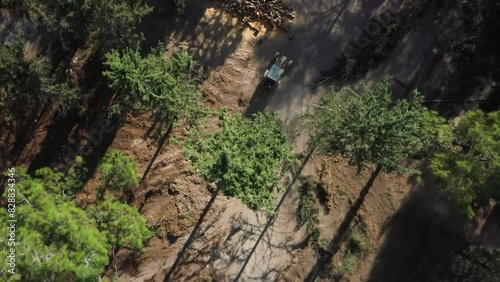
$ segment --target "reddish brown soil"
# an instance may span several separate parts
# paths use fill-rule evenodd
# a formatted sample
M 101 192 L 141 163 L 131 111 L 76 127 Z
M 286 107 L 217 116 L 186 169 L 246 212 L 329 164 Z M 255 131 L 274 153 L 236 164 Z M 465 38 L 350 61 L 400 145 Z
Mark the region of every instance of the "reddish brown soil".
M 292 1 L 298 13 L 295 41 L 289 43 L 284 33 L 278 31 L 270 32 L 265 29 L 255 38 L 250 30 L 240 30 L 237 20 L 205 4 L 196 5 L 180 20 L 170 21 L 159 18 L 151 19 L 152 29 L 167 25 L 166 38 L 168 50 L 173 51 L 179 42 L 186 43 L 190 51 L 205 68 L 208 76 L 203 86 L 208 106 L 214 109 L 224 106 L 235 112 L 244 112 L 247 107 L 257 110 L 271 110 L 276 112 L 293 141 L 297 153 L 305 151 L 307 138 L 300 134 L 296 117 L 308 105 L 319 99 L 323 90 L 313 93 L 302 85 L 312 78 L 319 65 L 326 69 L 335 57 L 331 52 L 339 53 L 340 33 L 365 23 L 371 12 L 385 1 L 376 1 L 366 5 L 357 1 L 347 7 L 347 1 L 339 1 L 339 5 L 325 9 L 326 2 L 316 6 L 324 12 L 310 11 L 308 1 Z M 214 188 L 192 172 L 180 146 L 167 142 L 162 148 L 151 167 L 146 180 L 135 192 L 133 204 L 141 210 L 156 234 L 148 243 L 143 254 L 133 254 L 126 250 L 119 250 L 107 271 L 109 277 L 119 277 L 121 281 L 162 281 L 178 257 L 200 216 L 207 209 L 203 223 L 171 276 L 171 281 L 221 281 L 234 279 L 266 222 L 265 216 L 247 209 L 236 200 L 220 196 L 207 208 Z M 431 183 L 416 184 L 409 176 L 394 172 L 388 175 L 381 173 L 375 180 L 352 224 L 364 225 L 372 250 L 360 263 L 360 267 L 349 277 L 350 281 L 431 281 L 417 275 L 421 272 L 440 274 L 432 265 L 448 260 L 447 251 L 438 246 L 440 241 L 431 237 L 447 240 L 453 232 L 459 233 L 464 221 L 451 216 L 445 204 L 434 192 Z M 294 216 L 297 194 L 291 193 L 283 204 L 276 222 L 250 260 L 243 281 L 299 281 L 307 277 L 317 260 L 311 249 L 302 243 L 305 229 L 294 232 Z M 312 175 L 325 190 L 318 197 L 321 204 L 320 225 L 323 240 L 328 244 L 336 235 L 350 208 L 367 182 L 374 168 L 368 168 L 360 175 L 342 159 L 314 156 L 303 169 L 303 175 Z M 2 133 L 0 159 L 8 161 L 0 165 L 0 170 L 15 164 L 30 166 L 39 154 L 51 145 L 44 140 L 53 140 L 59 134 L 64 140 L 57 144 L 73 143 L 78 135 L 87 136 L 97 118 L 92 118 L 88 121 L 54 120 L 51 112 L 32 117 L 33 128 L 24 128 L 16 139 L 14 132 Z M 147 112 L 136 116 L 130 115 L 124 125 L 116 131 L 95 155 L 99 159 L 106 150 L 119 149 L 138 160 L 140 174 L 145 172 L 158 147 L 158 142 L 164 131 L 162 126 L 154 123 Z M 277 49 L 285 49 L 298 57 L 299 66 L 283 81 L 283 85 L 272 95 L 263 95 L 257 86 L 264 65 Z M 83 207 L 94 202 L 97 180 L 94 170 L 79 200 Z M 180 125 L 171 134 L 181 140 L 186 133 Z M 85 53 L 77 53 L 80 63 L 76 62 L 75 74 L 86 59 Z M 343 244 L 332 262 L 337 265 L 343 263 L 339 258 L 345 249 Z M 447 255 L 435 260 L 425 258 L 439 252 Z M 48 164 L 57 163 L 60 159 L 47 157 Z M 324 34 L 331 34 L 338 36 L 333 41 Z M 386 69 L 383 64 L 373 77 Z M 52 151 L 57 156 L 62 149 L 58 147 Z M 111 96 L 110 90 L 103 89 L 104 95 Z M 336 21 L 331 20 L 331 13 L 336 15 Z M 319 51 L 311 47 L 317 42 Z M 161 39 L 166 40 L 162 30 Z

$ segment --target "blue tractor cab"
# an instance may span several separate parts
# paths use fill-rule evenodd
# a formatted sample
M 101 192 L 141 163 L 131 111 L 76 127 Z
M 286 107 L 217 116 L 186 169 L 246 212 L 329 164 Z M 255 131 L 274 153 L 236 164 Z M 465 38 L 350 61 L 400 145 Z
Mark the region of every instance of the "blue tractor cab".
M 280 84 L 286 68 L 292 65 L 293 61 L 288 59 L 285 55 L 277 51 L 270 66 L 264 73 L 264 84 L 269 87 L 275 87 Z

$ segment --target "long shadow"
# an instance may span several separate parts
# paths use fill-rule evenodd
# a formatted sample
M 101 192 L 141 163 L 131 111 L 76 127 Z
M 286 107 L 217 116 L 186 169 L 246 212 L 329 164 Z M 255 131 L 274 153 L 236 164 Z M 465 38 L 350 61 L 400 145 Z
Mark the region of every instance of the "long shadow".
M 326 268 L 333 258 L 337 253 L 339 251 L 342 244 L 346 239 L 349 234 L 350 227 L 353 221 L 357 215 L 359 210 L 363 204 L 365 198 L 377 177 L 382 169 L 381 165 L 378 165 L 366 184 L 360 192 L 357 200 L 349 210 L 343 220 L 329 246 L 325 254 L 319 259 L 305 278 L 304 281 L 312 282 L 316 280 L 319 276 L 322 270 L 326 269 Z
M 113 123 L 112 131 L 103 135 L 102 141 L 97 145 L 92 147 L 90 154 L 85 158 L 85 167 L 87 168 L 87 172 L 85 176 L 84 182 L 85 182 L 92 178 L 100 162 L 105 155 L 109 147 L 113 142 L 119 129 L 119 122 L 116 118 Z
M 463 281 L 453 269 L 454 260 L 460 257 L 466 245 L 466 235 L 470 227 L 470 221 L 464 217 L 455 215 L 451 212 L 448 202 L 439 196 L 431 180 L 426 180 L 423 184 L 414 187 L 396 213 L 380 231 L 379 237 L 383 242 L 376 256 L 375 262 L 369 274 L 368 281 L 378 282 L 421 281 Z
M 265 241 L 276 248 L 286 249 L 292 251 L 300 248 L 304 248 L 307 244 L 307 240 L 298 243 L 290 244 L 287 242 L 282 245 L 272 245 L 270 235 L 267 231 L 269 227 L 273 225 L 275 218 L 270 218 L 266 221 L 266 225 L 261 232 L 261 224 L 251 224 L 241 217 L 236 215 L 231 218 L 231 223 L 232 227 L 227 237 L 214 247 L 208 246 L 215 242 L 219 233 L 215 231 L 217 235 L 212 235 L 214 224 L 206 223 L 205 218 L 217 196 L 218 190 L 212 195 L 212 197 L 204 209 L 197 223 L 169 271 L 163 281 L 176 281 L 180 279 L 178 275 L 182 275 L 183 279 L 190 281 L 198 276 L 200 271 L 194 271 L 191 275 L 179 273 L 189 265 L 198 265 L 201 270 L 205 269 L 208 266 L 220 265 L 221 263 L 227 267 L 231 265 L 243 265 L 240 269 L 239 275 L 241 275 L 260 241 Z M 303 168 L 308 161 L 312 154 L 312 150 L 305 159 L 291 181 L 287 186 L 287 189 L 279 202 L 277 210 L 283 203 Z M 259 234 L 259 238 L 251 250 L 245 246 L 249 239 Z M 279 270 L 269 268 L 264 275 L 263 280 L 267 281 L 271 274 L 279 272 Z M 224 281 L 230 279 L 226 276 L 222 277 L 217 277 L 216 281 Z M 221 257 L 221 250 L 224 250 L 224 257 Z M 238 234 L 236 241 L 232 238 Z M 213 276 L 220 275 L 214 272 Z M 203 258 L 209 256 L 209 259 Z
M 277 217 L 278 211 L 293 187 L 297 181 L 302 171 L 308 162 L 311 157 L 313 153 L 315 148 L 310 148 L 308 153 L 302 162 L 301 165 L 297 171 L 293 173 L 293 177 L 287 187 L 276 208 L 275 212 L 275 216 L 271 217 L 267 222 L 264 228 L 256 241 L 249 254 L 245 260 L 240 270 L 234 280 L 235 281 L 239 281 L 247 265 L 256 249 L 260 242 L 263 238 L 270 226 L 272 226 L 274 222 Z
M 414 67 L 411 67 L 408 71 L 404 69 L 405 64 L 413 64 L 419 62 L 420 52 L 424 49 L 431 51 L 433 46 L 429 46 L 432 37 L 436 36 L 434 31 L 440 28 L 433 26 L 423 30 L 417 29 L 424 25 L 421 18 L 429 15 L 430 8 L 433 1 L 427 4 L 422 1 L 415 3 L 423 4 L 419 10 L 416 5 L 411 6 L 407 5 L 392 5 L 392 8 L 379 10 L 378 15 L 370 17 L 366 22 L 359 26 L 360 30 L 356 34 L 347 44 L 344 49 L 341 56 L 336 59 L 336 63 L 329 76 L 332 80 L 330 82 L 346 79 L 349 81 L 354 81 L 363 76 L 372 69 L 385 74 L 389 73 L 393 73 L 397 76 L 409 77 L 413 75 Z M 403 40 L 410 40 L 414 37 L 418 37 L 416 42 L 403 43 Z M 396 56 L 403 47 L 405 53 L 398 57 Z M 370 27 L 378 26 L 378 32 L 373 32 Z M 385 24 L 376 24 L 381 22 L 380 19 L 386 19 Z M 434 15 L 438 13 L 440 9 L 433 9 Z M 413 32 L 412 38 L 406 35 Z M 392 63 L 383 65 L 387 61 Z
M 61 158 L 62 148 L 68 144 L 68 139 L 71 132 L 76 125 L 82 122 L 82 119 L 75 114 L 70 114 L 63 118 L 56 113 L 53 119 L 52 125 L 48 128 L 46 136 L 41 145 L 41 150 L 33 159 L 28 169 L 28 173 L 33 174 L 38 169 L 45 166 L 53 167 L 58 158 Z
M 276 215 L 272 222 L 268 220 L 264 229 L 261 231 L 261 224 L 252 224 L 240 218 L 237 222 L 243 229 L 243 234 L 238 242 L 230 241 L 232 247 L 227 247 L 232 250 L 239 247 L 239 250 L 245 249 L 245 252 L 235 252 L 231 258 L 232 263 L 237 262 L 239 265 L 244 264 L 233 281 L 245 281 L 249 280 L 270 281 L 277 278 L 278 274 L 285 273 L 293 265 L 274 267 L 272 265 L 273 253 L 273 249 L 285 250 L 286 254 L 280 254 L 286 257 L 291 257 L 294 253 L 295 250 L 304 249 L 308 246 L 308 238 L 305 238 L 298 242 L 288 241 L 277 243 L 273 243 L 273 231 L 265 227 L 272 228 L 275 224 Z M 260 245 L 258 244 L 267 246 L 267 250 L 261 250 L 266 253 L 257 263 L 259 264 L 259 268 L 265 270 L 258 277 L 251 274 L 246 276 L 246 280 L 243 275 L 252 256 Z M 245 246 L 250 239 L 259 234 L 258 240 L 251 250 L 246 249 Z M 280 201 L 279 205 L 281 206 L 284 202 Z M 228 276 L 225 280 L 229 280 Z M 286 196 L 281 199 L 285 199 Z
M 106 107 L 110 102 L 112 95 L 110 90 L 102 81 L 102 76 L 98 81 L 96 88 L 88 101 L 88 111 L 85 116 L 81 116 L 74 112 L 69 113 L 65 116 L 61 116 L 56 113 L 53 118 L 53 124 L 49 127 L 46 135 L 41 145 L 42 148 L 32 161 L 28 170 L 29 173 L 33 173 L 41 167 L 48 166 L 59 169 L 63 171 L 70 167 L 69 163 L 73 162 L 75 157 L 79 155 L 84 157 L 87 168 L 87 173 L 84 180 L 86 181 L 92 177 L 98 164 L 113 141 L 120 126 L 119 118 L 108 118 L 105 113 Z M 88 136 L 81 133 L 86 132 Z M 72 132 L 76 133 L 70 136 Z
M 177 13 L 174 1 L 148 0 L 147 4 L 154 7 L 152 12 L 144 17 L 141 23 L 138 27 L 138 30 L 144 35 L 144 39 L 141 43 L 141 48 L 142 52 L 149 52 L 150 48 L 155 48 L 159 42 L 164 42 L 174 30 L 170 27 L 175 24 L 176 19 L 183 17 Z M 191 16 L 189 20 L 196 23 L 202 15 L 196 9 Z
M 45 27 L 37 27 L 25 17 L 26 15 L 19 13 L 14 9 L 9 9 L 10 16 L 0 21 L 5 28 L 0 34 L 0 41 L 4 42 L 8 38 L 24 35 L 25 42 L 36 55 L 41 55 L 48 58 L 52 66 L 53 78 L 59 75 L 56 71 L 57 67 L 66 63 L 76 50 L 76 48 L 64 51 L 62 49 L 61 43 L 57 37 L 49 33 Z M 46 104 L 27 107 L 26 101 L 18 99 L 11 106 L 15 122 L 15 127 L 11 127 L 9 132 L 6 139 L 10 144 L 0 144 L 2 148 L 0 158 L 4 161 L 0 165 L 0 170 L 4 171 L 4 167 L 16 166 L 19 162 L 23 163 L 27 160 L 19 160 L 27 145 L 31 142 L 40 122 L 44 119 L 46 114 L 49 114 L 50 105 Z M 12 140 L 10 134 L 14 134 L 13 143 Z
M 174 121 L 168 121 L 169 125 L 167 130 L 164 134 L 159 142 L 157 149 L 146 169 L 142 177 L 141 182 L 145 181 L 150 170 L 155 161 L 159 154 L 160 154 L 161 150 L 168 139 L 172 131 L 174 123 Z
M 179 265 L 183 263 L 183 260 L 188 249 L 196 238 L 198 236 L 200 228 L 206 216 L 216 199 L 220 191 L 220 186 L 213 192 L 209 201 L 205 207 L 190 235 L 183 247 L 179 253 L 175 261 L 165 276 L 164 278 L 164 282 L 175 281 L 177 280 L 171 280 L 172 275 L 174 275 Z

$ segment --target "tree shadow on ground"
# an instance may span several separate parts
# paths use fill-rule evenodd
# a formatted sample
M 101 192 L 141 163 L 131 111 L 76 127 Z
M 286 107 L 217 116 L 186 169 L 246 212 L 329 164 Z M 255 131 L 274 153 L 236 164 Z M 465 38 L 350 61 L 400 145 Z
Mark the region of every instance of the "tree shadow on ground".
M 259 83 L 251 99 L 245 112 L 245 117 L 250 118 L 255 114 L 259 112 L 264 112 L 266 106 L 272 95 L 273 95 L 274 89 L 270 88 L 262 83 L 263 82 Z
M 500 248 L 500 239 L 498 235 L 500 232 L 500 204 L 495 204 L 491 211 L 487 216 L 486 220 L 480 231 L 479 240 L 484 247 L 493 248 Z
M 235 30 L 234 27 L 241 26 L 241 21 L 217 9 L 210 12 L 207 11 L 212 8 L 218 8 L 207 1 L 187 1 L 185 11 L 180 13 L 173 11 L 172 5 L 159 3 L 156 9 L 149 15 L 144 18 L 143 23 L 140 29 L 144 34 L 145 40 L 142 45 L 143 51 L 148 52 L 150 48 L 154 47 L 160 42 L 166 42 L 167 47 L 175 48 L 176 46 L 169 43 L 176 42 L 186 44 L 189 52 L 195 60 L 199 62 L 206 72 L 213 70 L 224 64 L 226 58 L 235 51 L 242 38 L 242 29 Z
M 321 257 L 317 261 L 305 278 L 304 281 L 313 282 L 327 269 L 333 258 L 339 251 L 343 243 L 349 235 L 352 226 L 351 226 L 357 216 L 359 211 L 363 204 L 365 199 L 378 175 L 383 168 L 379 165 L 374 171 L 361 191 L 357 199 L 346 214 L 335 235 L 329 244 L 327 249 L 322 251 Z
M 171 120 L 169 121 L 161 121 L 159 125 L 163 127 L 163 123 L 166 122 L 168 123 L 168 126 L 165 132 L 162 136 L 161 139 L 159 139 L 157 148 L 146 169 L 141 179 L 141 182 L 144 182 L 147 178 L 147 176 L 155 161 L 161 152 L 162 149 L 167 142 L 173 129 L 175 121 Z
M 225 208 L 218 212 L 216 216 L 206 222 L 206 217 L 219 192 L 218 188 L 204 209 L 198 221 L 177 257 L 165 276 L 163 281 L 191 281 L 200 275 L 208 266 L 211 277 L 219 281 L 239 280 L 245 268 L 260 242 L 264 241 L 269 247 L 283 249 L 290 253 L 296 250 L 307 246 L 307 240 L 296 242 L 272 243 L 272 233 L 268 230 L 274 223 L 275 217 L 270 218 L 263 214 L 257 214 L 257 223 L 251 223 L 245 218 L 238 214 L 229 217 L 231 227 L 226 236 L 222 235 L 222 231 L 214 229 Z M 279 202 L 277 210 L 283 203 L 303 168 L 311 156 L 312 151 L 307 157 L 288 184 L 287 189 Z M 269 265 L 265 266 L 266 270 L 263 276 L 255 279 L 266 281 L 270 280 L 272 275 L 282 272 L 282 270 L 274 269 Z M 233 270 L 232 274 L 227 273 L 229 268 Z M 269 257 L 274 253 L 269 250 Z M 221 273 L 221 266 L 226 272 Z
M 33 108 L 26 115 L 24 111 L 20 111 L 20 116 L 15 118 L 15 124 L 4 125 L 5 121 L 0 122 L 0 126 L 8 129 L 3 132 L 2 142 L 3 144 L 0 143 L 0 157 L 3 161 L 0 165 L 0 170 L 2 171 L 9 167 L 17 165 L 20 159 L 22 153 L 28 144 L 34 137 L 34 135 L 37 130 L 40 123 L 48 113 L 48 107 L 47 105 L 39 109 Z
M 199 218 L 190 235 L 179 252 L 176 259 L 164 277 L 164 282 L 175 281 L 179 281 L 182 269 L 184 266 L 192 264 L 203 264 L 206 262 L 202 260 L 203 256 L 203 251 L 207 251 L 207 247 L 201 247 L 202 252 L 193 252 L 195 253 L 194 257 L 190 249 L 193 243 L 199 238 L 203 238 L 206 231 L 217 222 L 218 218 L 220 218 L 220 212 L 215 218 L 215 220 L 213 220 L 206 225 L 201 225 L 204 223 L 205 219 L 216 199 L 220 191 L 220 188 L 218 188 L 213 192 L 209 201 L 203 210 Z
M 112 143 L 121 124 L 119 117 L 112 118 L 107 116 L 107 108 L 112 97 L 112 91 L 104 84 L 98 84 L 87 102 L 89 111 L 82 115 L 74 111 L 65 116 L 61 116 L 56 112 L 52 118 L 52 123 L 48 128 L 47 133 L 41 144 L 41 149 L 31 162 L 27 172 L 34 173 L 37 169 L 48 166 L 60 171 L 65 171 L 70 168 L 75 160 L 76 156 L 83 156 L 87 172 L 82 181 L 86 182 L 92 177 L 100 161 L 104 156 L 108 148 Z
M 446 200 L 437 193 L 431 180 L 426 180 L 425 182 L 414 186 L 402 205 L 381 230 L 379 237 L 384 242 L 379 249 L 373 266 L 371 270 L 367 281 L 377 282 L 422 281 L 457 281 L 457 276 L 453 273 L 452 268 L 455 258 L 461 254 L 466 246 L 466 235 L 471 226 L 469 221 L 465 218 L 452 213 Z
M 281 254 L 279 256 L 292 257 L 294 252 L 299 249 L 305 249 L 308 245 L 308 239 L 306 238 L 296 242 L 292 240 L 280 242 L 273 242 L 273 236 L 274 232 L 271 227 L 265 228 L 271 223 L 259 220 L 254 225 L 240 215 L 234 215 L 231 219 L 233 228 L 231 233 L 225 240 L 221 248 L 224 252 L 224 256 L 214 262 L 227 268 L 239 269 L 237 274 L 226 274 L 225 280 L 240 281 L 252 280 L 263 281 L 272 281 L 276 274 L 284 273 L 292 265 L 289 265 L 284 268 L 278 268 L 271 266 L 272 261 L 275 257 L 275 250 L 285 251 L 286 254 Z M 263 260 L 257 260 L 259 269 L 264 269 L 263 273 L 257 276 L 252 273 L 243 274 L 253 254 L 260 245 L 261 249 L 264 245 L 266 250 L 260 250 L 260 252 L 265 253 Z M 250 250 L 248 242 L 258 237 L 258 239 Z M 237 240 L 232 238 L 237 236 Z M 264 229 L 262 227 L 265 222 Z
M 319 70 L 329 69 L 335 63 L 335 59 L 341 54 L 341 44 L 353 35 L 346 31 L 354 31 L 358 25 L 363 26 L 369 19 L 371 15 L 384 1 L 358 2 L 355 13 L 350 6 L 351 1 L 341 0 L 328 2 L 320 1 L 291 1 L 290 4 L 299 14 L 291 26 L 287 34 L 280 31 L 274 31 L 262 36 L 262 43 L 257 46 L 254 53 L 258 63 L 259 74 L 263 74 L 267 65 L 271 60 L 275 52 L 281 52 L 295 62 L 284 76 L 281 85 L 270 93 L 269 97 L 263 95 L 260 86 L 255 90 L 250 101 L 247 112 L 251 113 L 264 110 L 282 111 L 284 116 L 290 117 L 298 113 L 316 91 L 312 92 L 311 88 L 320 77 Z
M 169 270 L 163 281 L 192 281 L 208 270 L 210 276 L 217 281 L 228 281 L 230 280 L 239 281 L 239 278 L 234 278 L 232 274 L 221 272 L 221 266 L 226 270 L 230 268 L 237 269 L 244 263 L 249 260 L 254 250 L 249 248 L 248 243 L 260 235 L 257 243 L 262 240 L 269 244 L 270 247 L 284 249 L 288 252 L 307 246 L 307 241 L 296 243 L 286 242 L 282 244 L 271 244 L 271 236 L 266 230 L 262 230 L 262 226 L 267 217 L 258 216 L 257 223 L 253 224 L 239 214 L 235 214 L 228 219 L 231 226 L 228 232 L 215 229 L 225 208 L 216 212 L 216 215 L 208 221 L 205 219 L 207 212 L 211 208 L 212 200 L 218 195 L 214 194 L 211 200 L 207 205 L 191 234 L 185 243 L 176 260 Z M 266 267 L 266 272 L 263 277 L 258 277 L 263 281 L 268 281 L 273 273 L 280 273 L 280 270 L 271 268 L 264 263 L 263 267 Z
M 52 124 L 48 127 L 46 136 L 45 137 L 41 144 L 41 149 L 31 162 L 27 172 L 33 175 L 36 170 L 46 166 L 54 167 L 59 157 L 60 159 L 64 146 L 68 145 L 68 139 L 71 133 L 78 124 L 82 122 L 82 118 L 78 117 L 77 115 L 72 113 L 67 116 L 63 117 L 56 113 L 53 118 Z
M 292 168 L 292 177 L 286 185 L 286 189 L 277 205 L 275 210 L 276 214 L 272 217 L 269 218 L 252 248 L 246 257 L 242 262 L 243 264 L 233 281 L 240 281 L 246 268 L 258 246 L 261 240 L 267 241 L 268 251 L 270 256 L 267 262 L 268 264 L 262 277 L 256 277 L 256 279 L 263 279 L 264 282 L 267 279 L 271 279 L 271 275 L 274 273 L 283 273 L 283 270 L 278 270 L 270 267 L 270 263 L 272 255 L 271 247 L 276 247 L 282 249 L 286 249 L 289 253 L 293 250 L 301 247 L 305 247 L 304 244 L 308 240 L 301 242 L 303 243 L 289 245 L 287 243 L 276 246 L 271 243 L 272 230 L 268 231 L 274 224 L 279 212 L 280 208 L 287 198 L 287 197 L 297 182 L 304 168 L 312 156 L 315 148 L 313 147 L 308 150 L 307 154 L 296 171 Z

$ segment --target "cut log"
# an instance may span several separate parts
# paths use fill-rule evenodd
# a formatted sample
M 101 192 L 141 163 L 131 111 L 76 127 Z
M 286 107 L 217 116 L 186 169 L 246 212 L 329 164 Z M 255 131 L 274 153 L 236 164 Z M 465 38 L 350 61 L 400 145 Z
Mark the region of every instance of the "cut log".
M 254 21 L 263 21 L 278 27 L 285 29 L 286 20 L 293 20 L 295 16 L 292 9 L 284 4 L 281 0 L 214 0 L 216 4 L 229 13 L 241 19 L 246 23 Z

